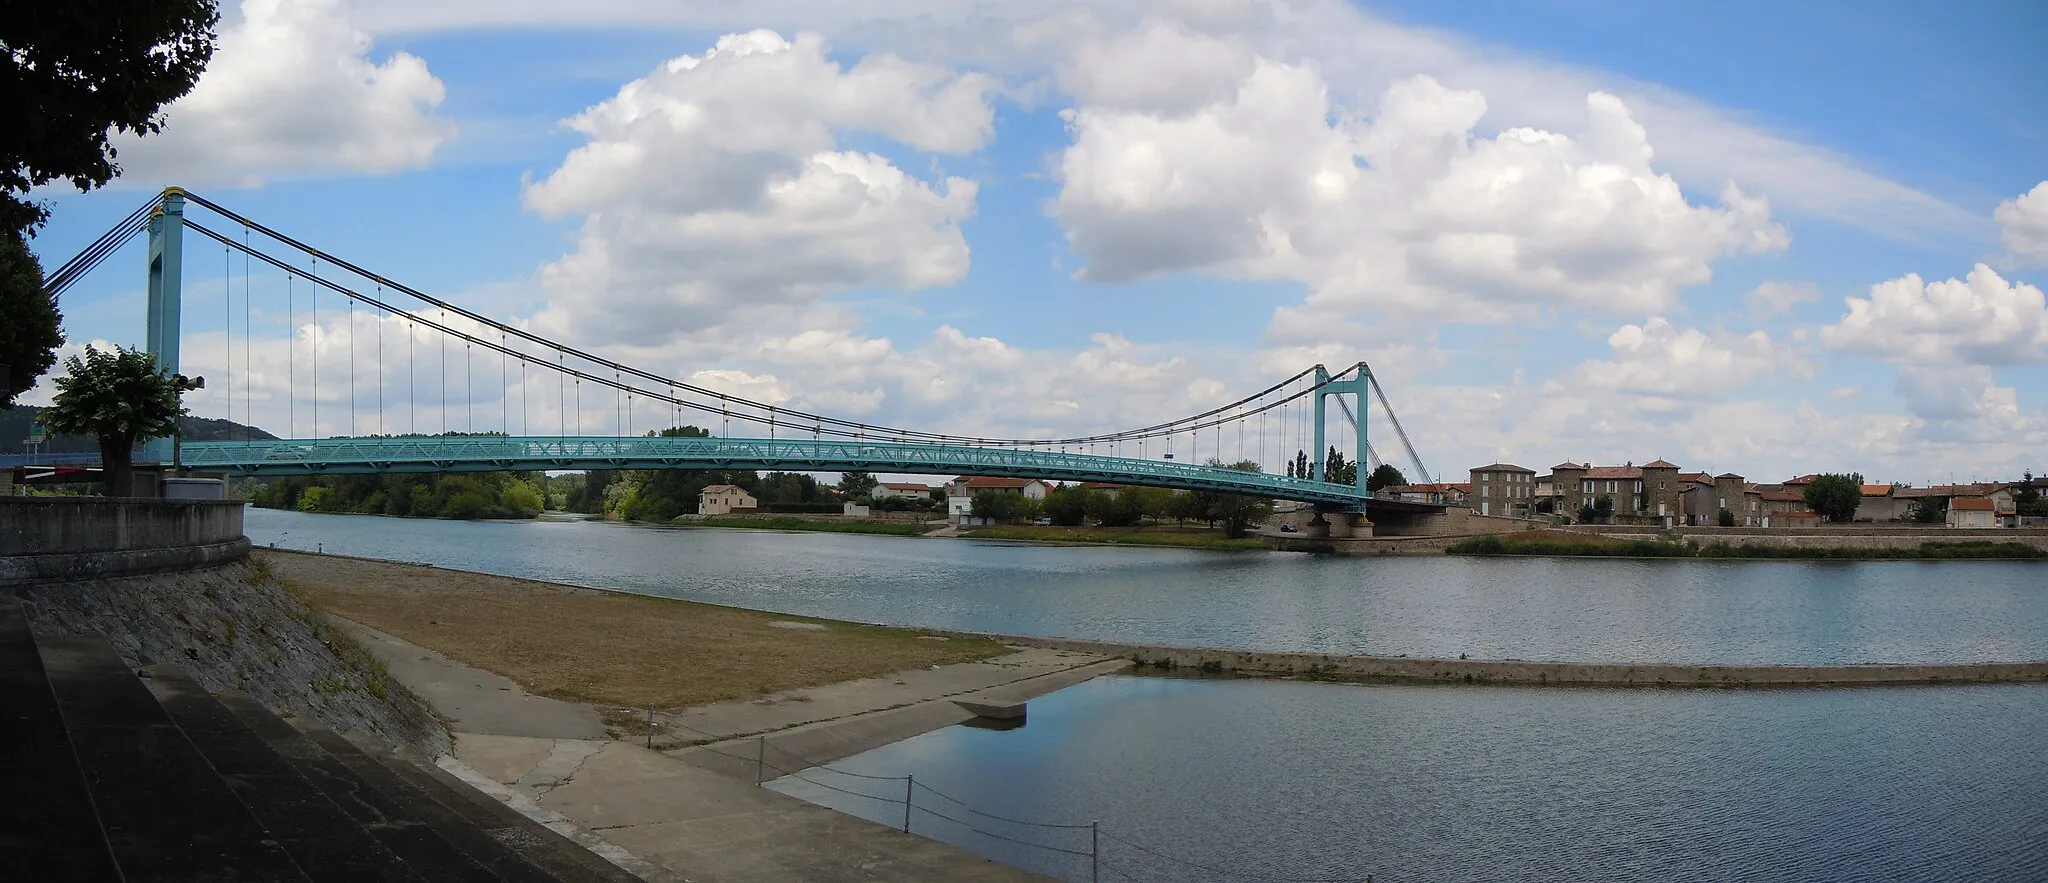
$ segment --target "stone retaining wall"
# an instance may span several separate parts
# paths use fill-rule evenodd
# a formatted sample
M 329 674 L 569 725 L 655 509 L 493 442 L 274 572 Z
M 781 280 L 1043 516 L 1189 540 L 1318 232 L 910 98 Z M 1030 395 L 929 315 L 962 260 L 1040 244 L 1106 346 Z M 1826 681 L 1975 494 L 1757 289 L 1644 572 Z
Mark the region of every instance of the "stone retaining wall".
M 63 497 L 0 497 L 0 584 L 93 579 L 110 576 L 165 572 L 215 566 L 245 558 L 249 545 L 243 534 L 244 505 L 241 501 Z
M 1006 643 L 1061 649 L 1129 659 L 1145 665 L 1257 676 L 1301 677 L 1357 681 L 1379 680 L 1528 685 L 1760 687 L 2048 681 L 2048 661 L 1931 664 L 1783 665 L 1710 665 L 1667 663 L 1591 663 L 1506 660 L 1472 660 L 1316 654 L 1197 648 L 993 635 Z

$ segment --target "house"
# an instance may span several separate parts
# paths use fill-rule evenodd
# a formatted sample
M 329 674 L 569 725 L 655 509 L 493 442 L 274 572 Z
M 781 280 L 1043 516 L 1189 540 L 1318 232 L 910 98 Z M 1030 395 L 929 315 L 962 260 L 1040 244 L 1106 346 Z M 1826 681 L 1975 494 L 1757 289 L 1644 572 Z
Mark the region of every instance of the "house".
M 1684 524 L 1701 526 L 1718 524 L 1719 512 L 1722 506 L 1720 493 L 1714 476 L 1706 473 L 1683 473 L 1679 478 L 1681 488 L 1680 503 Z
M 1467 501 L 1480 515 L 1527 517 L 1534 513 L 1536 474 L 1534 470 L 1515 465 L 1496 463 L 1471 469 L 1470 494 Z
M 1743 476 L 1731 472 L 1718 475 L 1713 478 L 1716 508 L 1713 514 L 1713 523 L 1718 524 L 1719 510 L 1723 508 L 1730 510 L 1735 517 L 1735 526 L 1752 527 L 1760 525 L 1762 516 L 1760 492 L 1752 490 L 1757 486 L 1747 482 Z
M 1619 516 L 1678 516 L 1682 489 L 1678 479 L 1679 467 L 1666 461 L 1656 460 L 1642 466 L 1597 466 L 1567 462 L 1553 467 L 1550 478 L 1557 494 L 1557 508 L 1560 513 L 1576 518 L 1581 510 L 1604 497 L 1611 501 L 1613 514 Z
M 1954 497 L 1949 500 L 1947 515 L 1947 526 L 1951 528 L 1993 528 L 1999 526 L 1996 502 L 1988 497 Z
M 994 491 L 1004 493 L 1016 493 L 1032 499 L 1043 500 L 1052 487 L 1042 480 L 983 476 L 963 476 L 955 479 L 946 486 L 947 497 L 965 497 L 970 499 L 978 493 L 985 491 Z
M 933 489 L 926 485 L 918 483 L 891 483 L 885 482 L 878 485 L 870 494 L 871 499 L 879 500 L 888 497 L 897 497 L 916 500 L 928 500 Z
M 1473 486 L 1459 483 L 1428 483 L 1385 487 L 1379 492 L 1399 501 L 1445 505 L 1467 505 Z
M 1854 520 L 1879 522 L 1904 520 L 1910 517 L 1910 506 L 1904 501 L 1894 496 L 1895 486 L 1888 484 L 1866 484 L 1861 486 L 1861 498 Z
M 715 484 L 704 487 L 699 494 L 697 511 L 699 515 L 712 516 L 725 515 L 737 512 L 750 512 L 758 509 L 758 503 L 755 497 L 742 488 L 729 484 Z

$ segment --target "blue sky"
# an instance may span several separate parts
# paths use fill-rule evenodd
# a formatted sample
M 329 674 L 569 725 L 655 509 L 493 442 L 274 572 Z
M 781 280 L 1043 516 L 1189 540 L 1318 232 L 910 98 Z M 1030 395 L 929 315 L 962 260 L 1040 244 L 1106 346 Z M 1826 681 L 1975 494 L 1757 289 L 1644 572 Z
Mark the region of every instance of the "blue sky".
M 865 7 L 787 2 L 741 11 L 649 2 L 395 4 L 265 0 L 225 11 L 223 47 L 198 91 L 171 110 L 165 137 L 123 146 L 129 179 L 92 195 L 47 191 L 54 217 L 34 245 L 52 268 L 164 184 L 181 184 L 388 277 L 662 373 L 814 410 L 935 431 L 1034 434 L 1137 425 L 1222 403 L 1309 364 L 1370 360 L 1438 470 L 1504 459 L 1539 468 L 1564 459 L 1652 460 L 1763 478 L 1839 468 L 1907 482 L 2048 470 L 2048 329 L 2039 288 L 2048 278 L 2048 191 L 2023 199 L 2048 177 L 2048 76 L 2037 62 L 2048 15 L 2038 4 L 1769 4 L 1197 2 Z M 202 364 L 251 289 L 256 369 L 239 378 L 241 402 L 194 402 L 271 428 L 294 399 L 277 368 L 301 368 L 287 335 L 332 348 L 369 330 L 334 313 L 283 319 L 274 275 L 224 281 L 218 248 L 188 257 L 187 363 Z M 140 342 L 142 258 L 135 245 L 65 297 L 70 339 Z M 709 54 L 721 36 L 772 29 Z M 345 408 L 331 380 L 322 407 Z

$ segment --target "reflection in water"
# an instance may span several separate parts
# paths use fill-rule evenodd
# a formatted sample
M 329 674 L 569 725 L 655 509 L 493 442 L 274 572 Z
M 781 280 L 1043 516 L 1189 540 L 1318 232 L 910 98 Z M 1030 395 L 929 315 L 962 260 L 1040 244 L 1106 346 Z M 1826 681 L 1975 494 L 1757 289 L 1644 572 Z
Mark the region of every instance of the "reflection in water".
M 1049 547 L 951 540 L 712 530 L 667 530 L 578 521 L 456 522 L 250 510 L 246 530 L 256 544 L 412 561 L 814 616 L 907 625 L 1108 640 L 1357 654 L 1610 661 L 1801 663 L 1977 661 L 2048 658 L 2048 566 L 2027 562 L 1742 562 L 1425 558 L 1347 558 L 1126 548 Z
M 1032 701 L 1029 726 L 1006 733 L 953 727 L 843 760 L 833 768 L 873 775 L 915 774 L 917 781 L 983 812 L 1034 822 L 1101 822 L 1104 838 L 1102 861 L 1140 880 L 1265 879 L 1263 875 L 1381 881 L 1867 881 L 2048 880 L 2048 757 L 2037 741 L 2048 724 L 2048 687 L 2033 684 L 1756 691 L 1381 686 L 1110 676 Z M 1086 881 L 1087 860 L 976 833 L 933 813 L 950 815 L 1005 837 L 1086 850 L 1085 832 L 1029 828 L 962 813 L 960 805 L 920 791 L 913 829 L 1011 864 Z M 770 787 L 894 827 L 903 810 L 785 778 Z M 805 776 L 857 790 L 858 781 L 813 769 Z

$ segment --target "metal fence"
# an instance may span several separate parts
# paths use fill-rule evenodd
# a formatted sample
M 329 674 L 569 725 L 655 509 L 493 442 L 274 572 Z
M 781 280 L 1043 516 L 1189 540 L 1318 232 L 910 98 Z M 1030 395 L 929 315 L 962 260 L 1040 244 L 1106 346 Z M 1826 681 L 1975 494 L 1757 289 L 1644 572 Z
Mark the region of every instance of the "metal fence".
M 1373 877 L 1291 877 L 1215 867 L 1167 852 L 1106 830 L 1097 819 L 1086 822 L 1048 822 L 1017 818 L 984 811 L 915 779 L 914 774 L 879 776 L 838 769 L 770 744 L 765 735 L 756 738 L 752 758 L 703 744 L 691 747 L 754 766 L 757 788 L 779 778 L 794 779 L 831 792 L 865 800 L 888 809 L 886 816 L 904 834 L 918 834 L 919 820 L 945 822 L 981 836 L 1085 864 L 1085 879 L 1092 883 L 1108 880 L 1164 880 L 1245 881 L 1249 883 L 1373 883 Z M 671 721 L 675 726 L 714 740 L 721 737 Z

